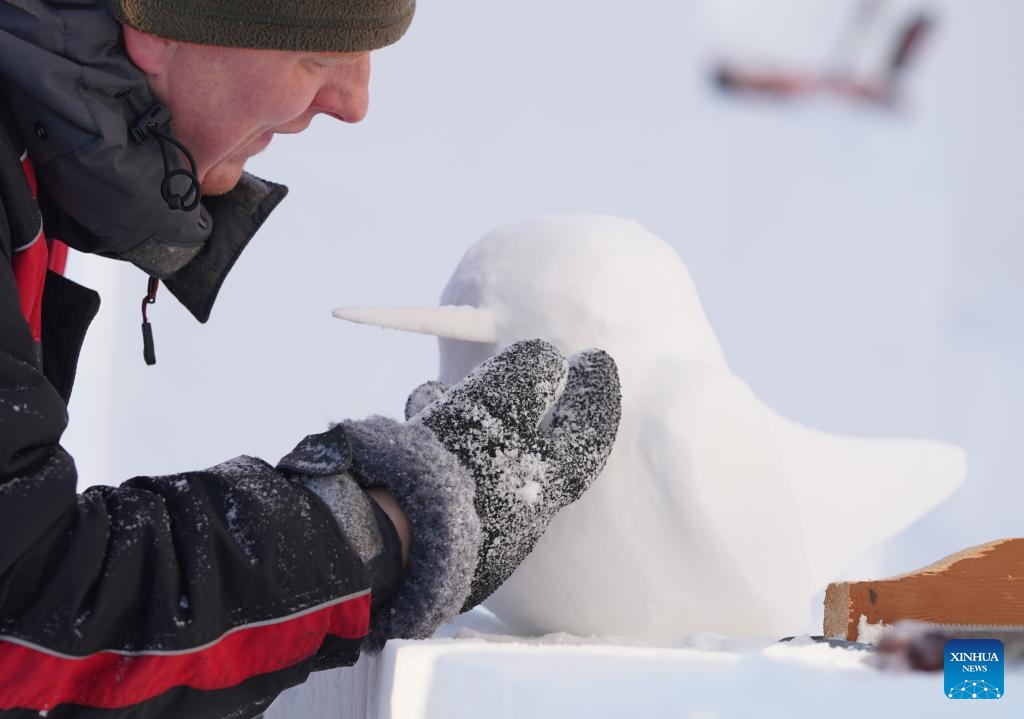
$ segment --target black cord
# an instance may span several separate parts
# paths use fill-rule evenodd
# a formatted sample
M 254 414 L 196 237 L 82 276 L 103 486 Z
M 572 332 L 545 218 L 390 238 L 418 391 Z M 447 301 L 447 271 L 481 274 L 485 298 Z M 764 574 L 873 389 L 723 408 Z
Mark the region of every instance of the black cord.
M 192 211 L 200 204 L 201 192 L 196 163 L 190 151 L 181 143 L 163 130 L 171 121 L 171 115 L 165 107 L 157 103 L 141 112 L 132 97 L 130 89 L 124 89 L 116 95 L 128 104 L 135 122 L 129 129 L 132 137 L 141 144 L 151 135 L 156 137 L 160 148 L 164 166 L 164 174 L 160 188 L 161 195 L 170 210 Z M 168 145 L 178 150 L 188 160 L 189 170 L 172 166 L 176 164 Z M 171 182 L 177 177 L 185 177 L 188 181 L 188 187 L 184 194 L 174 193 L 171 189 Z
M 149 130 L 159 140 L 164 163 L 165 174 L 161 184 L 161 194 L 170 209 L 175 210 L 191 211 L 199 205 L 201 195 L 195 160 L 189 150 L 181 143 L 169 135 L 157 129 Z M 167 143 L 178 149 L 187 159 L 190 169 L 186 170 L 181 168 L 170 169 L 171 165 L 167 148 Z M 189 182 L 187 191 L 183 194 L 176 194 L 171 191 L 170 184 L 173 179 L 180 176 L 187 178 Z

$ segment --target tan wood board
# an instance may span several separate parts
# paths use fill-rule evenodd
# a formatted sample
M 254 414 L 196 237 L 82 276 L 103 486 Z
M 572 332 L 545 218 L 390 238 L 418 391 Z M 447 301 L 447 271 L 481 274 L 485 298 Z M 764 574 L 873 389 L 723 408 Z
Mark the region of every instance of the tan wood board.
M 859 625 L 862 615 L 868 624 L 891 624 L 903 620 L 915 620 L 943 625 L 971 625 L 1024 626 L 1024 537 L 994 541 L 958 552 L 919 570 L 889 578 L 871 581 L 836 582 L 828 585 L 825 597 L 824 633 L 826 637 L 857 641 Z

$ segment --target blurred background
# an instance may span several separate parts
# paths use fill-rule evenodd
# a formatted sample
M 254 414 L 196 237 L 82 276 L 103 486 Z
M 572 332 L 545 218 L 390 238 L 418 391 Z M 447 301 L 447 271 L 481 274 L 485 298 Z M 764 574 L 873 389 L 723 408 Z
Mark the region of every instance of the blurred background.
M 259 233 L 228 279 L 208 325 L 199 325 L 165 290 L 151 310 L 159 364 L 143 365 L 138 314 L 147 279 L 131 266 L 73 255 L 68 274 L 102 293 L 104 305 L 85 347 L 65 442 L 79 465 L 83 486 L 207 466 L 244 452 L 275 461 L 302 437 L 339 418 L 400 413 L 408 389 L 438 372 L 434 339 L 354 326 L 331 319 L 334 305 L 433 305 L 465 249 L 496 224 L 550 212 L 600 212 L 635 218 L 673 245 L 686 262 L 734 371 L 776 411 L 816 429 L 874 437 L 937 438 L 967 449 L 969 478 L 957 494 L 908 531 L 869 552 L 846 579 L 910 570 L 971 544 L 1024 533 L 1024 443 L 1017 437 L 1024 425 L 1024 285 L 1024 157 L 1023 4 L 1014 0 L 957 1 L 849 0 L 520 0 L 514 3 L 425 0 L 404 40 L 376 54 L 370 116 L 356 127 L 321 118 L 302 136 L 281 136 L 249 166 L 251 172 L 289 185 L 292 193 Z M 837 499 L 862 503 L 865 518 L 886 498 L 838 486 Z

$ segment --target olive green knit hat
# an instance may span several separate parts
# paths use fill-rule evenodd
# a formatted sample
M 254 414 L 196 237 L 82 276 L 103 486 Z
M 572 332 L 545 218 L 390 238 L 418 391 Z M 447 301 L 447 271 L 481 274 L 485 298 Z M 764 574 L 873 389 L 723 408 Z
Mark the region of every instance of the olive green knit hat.
M 307 51 L 356 52 L 376 49 L 394 43 L 403 35 L 411 22 L 416 0 L 107 0 L 116 20 L 142 31 L 167 38 L 199 44 L 250 48 Z

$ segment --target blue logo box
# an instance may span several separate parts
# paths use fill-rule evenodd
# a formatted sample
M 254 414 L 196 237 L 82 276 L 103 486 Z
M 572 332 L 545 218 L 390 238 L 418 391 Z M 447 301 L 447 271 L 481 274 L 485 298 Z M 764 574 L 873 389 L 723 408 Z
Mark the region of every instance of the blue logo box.
M 945 643 L 944 667 L 945 693 L 949 699 L 1000 699 L 1004 693 L 1004 647 L 1001 641 L 993 639 L 952 639 Z

